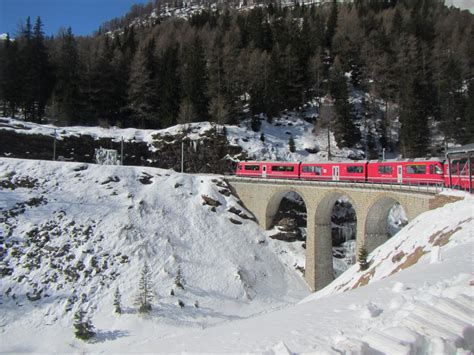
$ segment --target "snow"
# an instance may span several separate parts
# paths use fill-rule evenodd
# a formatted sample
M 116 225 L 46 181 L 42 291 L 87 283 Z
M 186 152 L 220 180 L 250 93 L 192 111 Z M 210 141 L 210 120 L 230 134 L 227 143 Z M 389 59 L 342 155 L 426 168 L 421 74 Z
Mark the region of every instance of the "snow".
M 2 296 L 0 311 L 1 352 L 108 352 L 153 352 L 248 353 L 287 354 L 304 352 L 321 353 L 422 353 L 465 354 L 474 351 L 473 261 L 474 257 L 474 197 L 460 193 L 463 199 L 420 215 L 384 244 L 369 254 L 369 270 L 362 271 L 354 265 L 324 289 L 311 295 L 291 263 L 278 255 L 280 248 L 255 223 L 227 211 L 231 206 L 250 216 L 234 197 L 218 192 L 224 188 L 221 176 L 181 174 L 162 169 L 22 160 L 2 158 L 0 162 L 0 216 L 7 216 L 0 225 L 0 235 L 25 253 L 17 264 L 10 249 L 4 261 L 14 266 L 13 276 L 2 277 Z M 65 266 L 82 261 L 90 269 L 92 255 L 109 262 L 108 266 L 87 279 L 82 272 L 78 281 L 70 282 L 59 272 L 59 282 L 39 285 L 51 270 L 50 263 L 59 261 Z M 145 261 L 151 266 L 157 296 L 150 316 L 139 316 L 133 303 L 140 271 Z M 81 302 L 76 300 L 69 312 L 65 311 L 72 293 L 80 299 L 83 292 L 87 298 L 82 302 L 97 330 L 96 341 L 83 342 L 73 338 L 72 315 Z M 49 238 L 40 251 L 34 248 L 30 232 L 37 226 L 45 226 L 48 221 L 57 225 L 48 231 Z M 43 250 L 67 244 L 71 244 L 70 253 L 73 258 L 54 259 Z M 124 314 L 113 314 L 112 293 L 118 285 L 121 290 Z M 34 250 L 43 255 L 39 267 L 28 271 L 26 252 Z M 45 289 L 39 301 L 29 301 L 25 295 L 32 292 L 34 283 Z M 185 290 L 175 289 L 173 282 L 178 266 L 183 270 Z M 203 204 L 203 194 L 220 203 L 213 213 L 211 206 Z M 130 260 L 122 265 L 115 256 L 119 252 Z M 84 231 L 88 225 L 93 229 L 88 240 Z M 186 304 L 182 310 L 177 306 L 178 298 Z M 31 203 L 32 199 L 43 197 L 43 202 Z M 237 225 L 230 222 L 229 217 L 242 223 Z M 169 292 L 173 287 L 176 295 L 171 297 Z M 19 283 L 20 275 L 28 277 Z
M 250 128 L 250 121 L 246 120 L 238 125 L 226 125 L 228 143 L 241 147 L 250 159 L 259 160 L 300 161 L 327 161 L 327 130 L 315 128 L 312 123 L 309 123 L 292 113 L 287 113 L 269 123 L 262 118 L 260 132 L 253 132 Z M 187 139 L 196 141 L 207 132 L 212 129 L 223 130 L 223 126 L 208 122 L 203 122 L 178 125 L 159 130 L 150 130 L 130 128 L 125 129 L 114 127 L 109 128 L 78 126 L 59 127 L 49 124 L 39 124 L 8 118 L 0 118 L 0 130 L 14 131 L 20 134 L 37 134 L 51 136 L 55 134 L 58 141 L 70 136 L 89 135 L 95 139 L 108 138 L 116 142 L 122 140 L 132 142 L 145 142 L 151 152 L 157 149 L 153 145 L 154 141 L 169 137 L 180 138 L 185 132 Z M 333 133 L 330 139 L 332 159 L 337 161 L 346 160 L 352 156 L 362 157 L 362 150 L 337 147 Z M 296 151 L 291 154 L 288 143 L 290 135 L 294 138 Z M 266 141 L 261 142 L 260 137 L 263 132 Z M 310 153 L 306 150 L 316 149 L 318 153 Z M 312 130 L 317 129 L 315 134 Z

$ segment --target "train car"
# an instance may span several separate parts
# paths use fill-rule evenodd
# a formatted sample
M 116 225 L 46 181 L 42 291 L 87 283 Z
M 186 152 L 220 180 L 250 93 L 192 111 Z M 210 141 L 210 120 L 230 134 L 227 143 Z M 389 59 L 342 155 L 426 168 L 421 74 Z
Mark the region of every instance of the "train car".
M 236 175 L 238 176 L 245 177 L 261 177 L 262 175 L 261 164 L 258 162 L 239 162 L 237 165 Z
M 451 187 L 464 190 L 469 190 L 469 185 L 471 185 L 471 191 L 474 190 L 474 158 L 470 158 L 470 162 L 465 158 L 463 159 L 455 159 L 451 161 L 451 165 L 449 166 L 448 162 L 445 162 L 444 167 L 444 178 L 446 187 Z M 469 175 L 469 169 L 471 170 Z
M 410 185 L 444 185 L 444 177 L 443 166 L 440 160 L 436 159 L 408 159 L 405 160 L 369 161 L 367 168 L 367 181 L 377 183 L 403 184 Z
M 359 162 L 342 162 L 320 163 L 301 163 L 300 170 L 300 178 L 306 180 L 335 181 L 342 181 L 365 182 L 367 174 L 367 161 L 361 161 Z
M 239 162 L 237 166 L 236 176 L 249 177 L 273 178 L 288 179 L 298 179 L 299 177 L 300 163 L 288 162 Z

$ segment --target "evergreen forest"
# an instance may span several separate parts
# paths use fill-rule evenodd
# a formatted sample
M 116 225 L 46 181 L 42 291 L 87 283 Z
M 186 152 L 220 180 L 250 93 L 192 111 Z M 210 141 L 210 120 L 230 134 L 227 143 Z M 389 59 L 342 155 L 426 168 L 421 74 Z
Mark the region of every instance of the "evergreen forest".
M 242 10 L 230 6 L 208 7 L 186 19 L 174 17 L 149 16 L 150 12 L 163 5 L 158 1 L 145 7 L 136 6 L 123 19 L 109 22 L 92 36 L 75 36 L 72 28 L 62 29 L 53 37 L 44 36 L 42 19 L 27 18 L 16 34 L 0 42 L 0 115 L 42 123 L 46 118 L 60 125 L 92 125 L 149 128 L 164 128 L 175 124 L 208 120 L 222 124 L 234 124 L 247 117 L 265 117 L 269 120 L 286 110 L 300 112 L 307 102 L 329 95 L 334 103 L 334 118 L 331 126 L 339 146 L 356 146 L 362 139 L 357 122 L 378 119 L 376 127 L 381 146 L 399 150 L 406 157 L 425 156 L 429 150 L 434 126 L 446 142 L 461 144 L 474 143 L 474 14 L 448 7 L 438 0 L 356 0 L 350 3 L 333 1 L 321 4 L 283 6 L 272 2 Z M 353 91 L 364 92 L 361 109 L 356 110 L 350 98 Z M 148 21 L 131 21 L 135 12 Z M 399 135 L 392 137 L 393 125 L 399 125 Z

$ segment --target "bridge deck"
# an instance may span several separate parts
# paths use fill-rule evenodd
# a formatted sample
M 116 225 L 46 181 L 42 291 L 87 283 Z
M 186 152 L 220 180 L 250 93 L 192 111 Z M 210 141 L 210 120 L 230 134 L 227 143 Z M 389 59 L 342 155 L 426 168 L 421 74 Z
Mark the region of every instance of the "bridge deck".
M 382 190 L 428 194 L 432 195 L 440 193 L 445 188 L 441 185 L 415 185 L 393 184 L 385 184 L 366 182 L 329 181 L 313 181 L 289 179 L 279 179 L 249 178 L 233 176 L 225 176 L 224 180 L 231 182 L 256 183 L 260 184 L 277 185 L 306 186 L 331 187 L 348 188 L 374 190 Z

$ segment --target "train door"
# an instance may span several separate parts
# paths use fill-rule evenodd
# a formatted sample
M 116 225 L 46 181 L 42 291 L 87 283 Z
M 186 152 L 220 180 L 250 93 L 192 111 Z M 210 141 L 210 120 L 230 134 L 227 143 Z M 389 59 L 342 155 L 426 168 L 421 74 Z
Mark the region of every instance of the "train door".
M 265 178 L 267 177 L 267 167 L 268 166 L 264 165 L 262 167 L 262 177 Z
M 397 168 L 397 182 L 400 184 L 404 183 L 403 182 L 403 175 L 402 171 L 403 173 L 402 165 L 398 165 Z
M 333 166 L 332 169 L 332 180 L 335 181 L 339 181 L 340 173 L 340 169 L 339 171 L 340 167 L 338 166 Z

